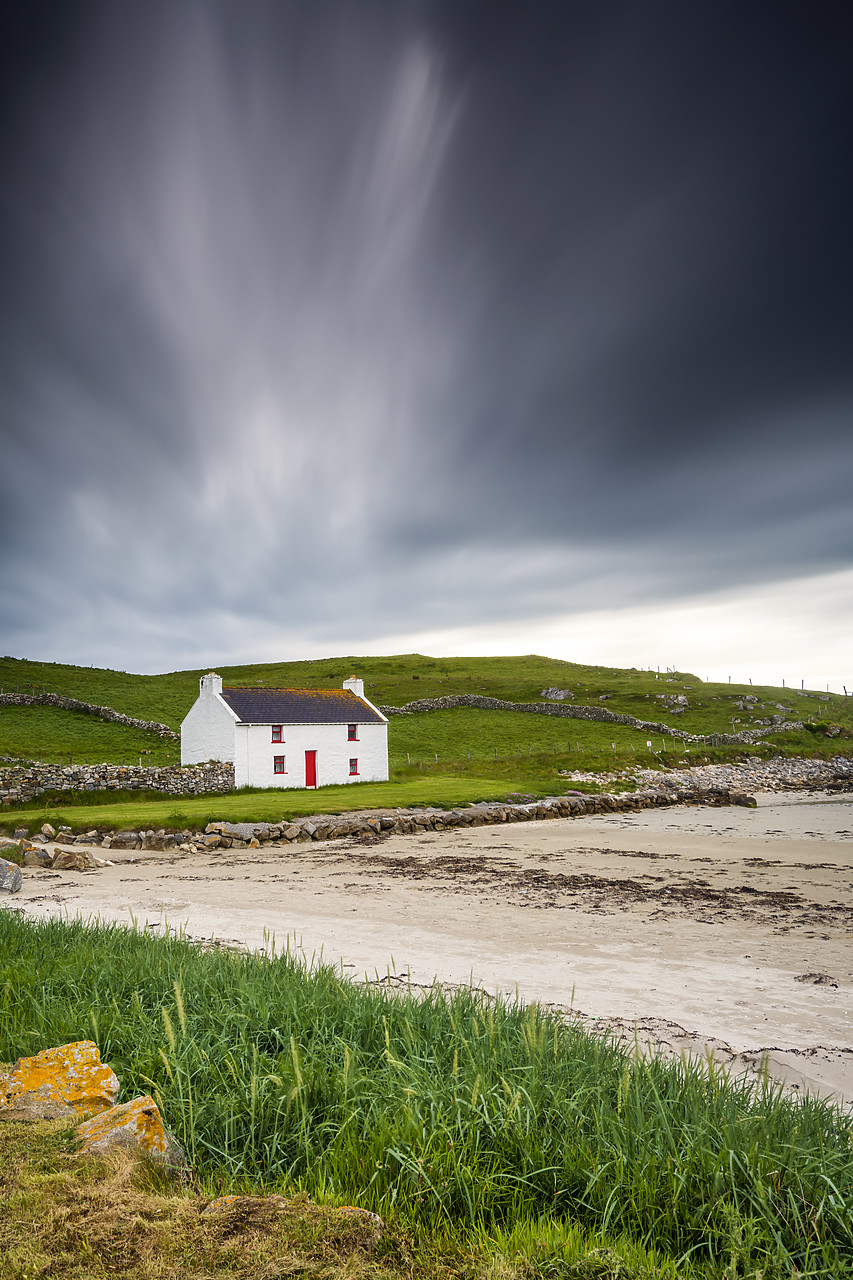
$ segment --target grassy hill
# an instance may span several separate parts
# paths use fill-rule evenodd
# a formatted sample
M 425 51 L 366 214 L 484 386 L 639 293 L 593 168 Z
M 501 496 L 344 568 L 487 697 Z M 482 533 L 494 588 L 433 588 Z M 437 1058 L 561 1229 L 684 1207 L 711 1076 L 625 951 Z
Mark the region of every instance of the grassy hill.
M 436 659 L 413 653 L 388 657 L 354 657 L 218 668 L 226 684 L 277 687 L 337 688 L 354 671 L 365 680 L 367 697 L 379 705 L 402 706 L 414 700 L 468 692 L 518 703 L 541 701 L 544 688 L 571 689 L 574 705 L 594 705 L 699 734 L 727 733 L 757 726 L 775 716 L 807 722 L 811 728 L 772 734 L 749 754 L 826 755 L 849 752 L 853 733 L 853 699 L 831 694 L 767 687 L 705 683 L 692 674 L 590 666 L 537 656 Z M 453 803 L 520 790 L 542 795 L 565 789 L 565 771 L 601 772 L 629 767 L 739 757 L 743 748 L 690 746 L 671 736 L 604 723 L 510 711 L 459 708 L 391 717 L 389 736 L 391 779 L 402 787 L 389 801 L 375 799 L 367 785 L 345 788 L 346 799 L 318 792 L 317 801 L 331 807 L 361 807 L 384 803 Z M 103 721 L 87 714 L 50 707 L 0 707 L 0 755 L 64 763 L 115 762 L 165 764 L 179 760 L 179 744 L 162 741 L 158 734 Z M 0 660 L 0 691 L 61 694 L 178 728 L 197 695 L 200 670 L 145 676 L 116 671 L 4 658 Z M 87 804 L 146 798 L 99 793 L 85 797 Z M 287 807 L 302 813 L 306 793 L 290 792 Z M 264 801 L 243 797 L 239 806 L 261 809 Z M 63 810 L 75 799 L 65 793 L 60 802 Z M 679 713 L 674 699 L 688 700 Z M 152 798 L 156 806 L 176 803 Z

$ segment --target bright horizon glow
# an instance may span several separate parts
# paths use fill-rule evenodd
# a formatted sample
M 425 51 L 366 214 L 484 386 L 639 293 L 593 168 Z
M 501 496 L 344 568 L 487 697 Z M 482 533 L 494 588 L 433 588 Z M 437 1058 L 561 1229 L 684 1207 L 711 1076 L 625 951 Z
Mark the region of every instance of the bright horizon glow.
M 159 623 L 135 634 L 132 654 L 126 643 L 127 632 L 104 638 L 97 652 L 88 651 L 83 635 L 75 644 L 73 657 L 66 652 L 46 655 L 40 659 L 148 673 L 305 659 L 380 656 L 417 652 L 434 657 L 510 656 L 531 653 L 588 665 L 688 672 L 707 682 L 764 685 L 817 691 L 853 694 L 853 571 L 847 571 L 668 603 L 429 631 L 402 631 L 379 637 L 330 635 L 321 640 L 307 633 L 283 632 L 271 623 L 239 625 L 233 617 L 209 615 L 199 620 L 198 632 L 176 637 Z M 169 664 L 153 659 L 175 645 L 177 660 Z M 252 643 L 246 643 L 247 629 L 253 632 Z

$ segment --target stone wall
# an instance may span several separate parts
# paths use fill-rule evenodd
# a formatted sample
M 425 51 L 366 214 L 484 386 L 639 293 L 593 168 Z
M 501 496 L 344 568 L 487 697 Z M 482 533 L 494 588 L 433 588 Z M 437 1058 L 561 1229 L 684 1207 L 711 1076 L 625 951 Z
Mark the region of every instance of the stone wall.
M 517 703 L 471 694 L 462 694 L 412 701 L 402 707 L 380 706 L 379 710 L 388 717 L 464 707 L 492 710 L 512 711 L 622 725 L 650 733 L 664 734 L 683 741 L 707 745 L 750 745 L 773 733 L 804 728 L 801 721 L 778 723 L 769 728 L 748 730 L 733 734 L 696 735 L 664 723 L 642 720 L 626 714 L 610 711 L 602 707 L 547 702 Z
M 116 849 L 162 851 L 177 848 L 187 852 L 305 843 L 347 838 L 370 843 L 391 834 L 417 834 L 421 832 L 613 813 L 630 812 L 685 803 L 718 806 L 732 805 L 755 806 L 755 799 L 742 791 L 723 787 L 705 788 L 690 786 L 684 789 L 646 789 L 632 793 L 587 795 L 575 794 L 521 802 L 485 802 L 451 810 L 427 808 L 312 815 L 278 823 L 248 823 L 210 822 L 204 830 L 110 830 L 101 827 L 75 835 L 67 830 L 45 826 L 33 839 L 44 844 L 55 840 L 58 847 L 75 844 Z
M 234 772 L 232 763 L 211 762 L 189 766 L 131 766 L 108 764 L 66 766 L 46 764 L 32 764 L 0 768 L 0 804 L 10 805 L 26 801 L 46 792 L 124 790 L 151 790 L 176 795 L 194 795 L 226 792 L 234 789 Z
M 51 706 L 95 716 L 104 720 L 147 731 L 155 732 L 163 739 L 177 742 L 180 736 L 165 724 L 127 716 L 109 707 L 92 704 L 62 695 L 44 692 L 35 694 L 0 693 L 0 706 L 29 706 L 38 705 Z

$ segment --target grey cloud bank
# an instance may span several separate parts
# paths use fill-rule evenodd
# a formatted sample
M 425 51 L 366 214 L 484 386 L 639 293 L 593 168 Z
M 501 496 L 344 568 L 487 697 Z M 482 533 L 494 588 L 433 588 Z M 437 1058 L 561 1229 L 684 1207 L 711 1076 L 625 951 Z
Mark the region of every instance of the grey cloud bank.
M 632 612 L 725 600 L 853 570 L 850 194 L 845 169 L 852 20 L 840 7 L 816 19 L 781 5 L 769 19 L 731 6 L 601 4 L 589 13 L 553 4 L 266 2 L 38 3 L 3 8 L 2 193 L 0 197 L 1 644 L 8 653 L 150 670 L 228 659 L 373 648 L 453 632 L 498 644 L 502 629 L 523 639 L 526 618 L 572 653 L 572 620 L 609 613 L 630 664 Z M 825 623 L 843 649 L 853 616 L 833 598 Z M 755 611 L 743 623 L 744 662 L 767 640 Z

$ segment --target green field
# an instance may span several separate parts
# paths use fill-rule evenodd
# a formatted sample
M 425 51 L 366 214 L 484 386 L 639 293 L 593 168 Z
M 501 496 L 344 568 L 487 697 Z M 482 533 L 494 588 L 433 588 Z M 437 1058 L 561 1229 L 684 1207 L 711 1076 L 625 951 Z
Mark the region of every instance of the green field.
M 377 792 L 363 785 L 321 791 L 314 797 L 306 792 L 175 801 L 109 795 L 83 797 L 86 813 L 66 795 L 47 796 L 23 811 L 2 811 L 4 825 L 32 824 L 38 812 L 66 818 L 70 825 L 189 825 L 216 818 L 266 819 L 330 809 L 463 803 L 482 798 L 500 798 L 520 789 L 541 796 L 565 789 L 565 771 L 615 771 L 642 765 L 741 758 L 744 749 L 686 746 L 672 736 L 597 722 L 517 712 L 463 708 L 390 717 L 389 746 L 392 787 Z M 511 702 L 541 702 L 543 689 L 554 686 L 573 691 L 575 705 L 593 705 L 700 734 L 737 732 L 776 715 L 808 721 L 812 728 L 773 734 L 746 753 L 823 756 L 849 752 L 853 729 L 853 699 L 835 695 L 747 686 L 707 685 L 693 675 L 585 666 L 539 657 L 434 659 L 417 654 L 386 658 L 352 657 L 218 669 L 226 684 L 335 688 L 353 671 L 364 677 L 368 698 L 380 705 L 400 706 L 419 698 L 471 692 Z M 177 743 L 163 743 L 156 733 L 130 729 L 82 713 L 37 707 L 0 707 L 0 754 L 57 763 L 176 763 L 180 757 Z M 115 708 L 125 714 L 166 723 L 176 730 L 197 695 L 199 671 L 151 676 L 0 658 L 0 689 L 22 693 L 48 691 Z M 683 714 L 673 715 L 664 702 L 683 695 L 689 702 Z
M 554 686 L 572 690 L 576 704 L 597 704 L 602 694 L 609 695 L 606 708 L 651 720 L 666 719 L 659 696 L 685 693 L 692 706 L 683 715 L 670 718 L 672 723 L 691 732 L 731 732 L 733 718 L 745 729 L 753 719 L 777 713 L 777 703 L 793 708 L 792 718 L 837 721 L 853 731 L 853 699 L 833 694 L 746 685 L 706 684 L 692 674 L 590 666 L 537 656 L 434 659 L 420 654 L 385 657 L 346 657 L 233 667 L 216 666 L 225 684 L 277 687 L 337 688 L 353 672 L 363 677 L 367 696 L 375 703 L 401 706 L 415 699 L 462 693 L 477 693 L 516 702 L 540 701 L 542 689 Z M 23 692 L 49 691 L 112 707 L 128 715 L 166 723 L 176 730 L 197 696 L 201 670 L 144 676 L 94 668 L 0 658 L 0 690 Z M 763 711 L 752 715 L 734 705 L 746 695 L 756 695 L 766 704 Z
M 180 752 L 178 744 L 161 740 L 157 734 L 107 721 L 88 714 L 47 706 L 0 706 L 0 756 L 15 756 L 52 763 L 76 764 L 109 762 L 162 765 L 179 762 Z
M 520 1274 L 563 1277 L 581 1250 L 610 1247 L 633 1269 L 585 1275 L 650 1276 L 849 1277 L 853 1275 L 851 1118 L 820 1099 L 784 1100 L 776 1088 L 732 1082 L 700 1065 L 639 1061 L 539 1010 L 466 992 L 408 997 L 368 991 L 329 968 L 308 969 L 295 957 L 202 952 L 178 937 L 155 939 L 117 928 L 50 921 L 34 924 L 0 910 L 0 1059 L 8 1061 L 53 1044 L 93 1038 L 122 1081 L 124 1098 L 151 1091 L 210 1192 L 243 1187 L 304 1192 L 324 1202 L 358 1204 L 424 1235 L 530 1258 Z

